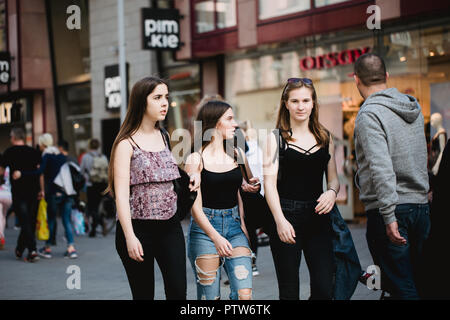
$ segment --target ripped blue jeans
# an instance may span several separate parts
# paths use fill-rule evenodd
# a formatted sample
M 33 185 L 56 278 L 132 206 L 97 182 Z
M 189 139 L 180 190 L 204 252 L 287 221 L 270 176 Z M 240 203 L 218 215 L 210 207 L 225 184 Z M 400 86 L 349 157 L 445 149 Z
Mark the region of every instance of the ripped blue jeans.
M 221 266 L 223 265 L 230 281 L 230 300 L 239 300 L 239 289 L 252 289 L 252 256 L 247 237 L 246 237 L 241 228 L 241 224 L 238 207 L 229 209 L 217 209 L 203 208 L 203 211 L 212 225 L 223 237 L 229 241 L 234 249 L 240 247 L 246 249 L 244 253 L 229 257 L 219 257 L 218 253 L 213 242 L 192 218 L 189 228 L 188 243 L 188 255 L 197 283 L 197 300 L 213 300 L 220 299 L 220 276 Z M 198 261 L 201 259 L 216 259 L 219 258 L 220 262 L 218 268 L 212 271 L 204 270 L 200 267 Z

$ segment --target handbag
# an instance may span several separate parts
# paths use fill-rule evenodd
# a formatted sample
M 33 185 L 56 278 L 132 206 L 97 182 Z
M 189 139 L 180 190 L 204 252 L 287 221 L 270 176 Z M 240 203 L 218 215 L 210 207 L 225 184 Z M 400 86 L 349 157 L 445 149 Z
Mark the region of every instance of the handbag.
M 197 197 L 197 191 L 191 192 L 189 188 L 190 180 L 190 176 L 182 169 L 178 166 L 180 178 L 173 180 L 174 190 L 177 195 L 177 208 L 176 215 L 180 221 L 186 218 L 192 207 Z M 165 142 L 171 152 L 169 136 L 167 130 L 163 129 L 160 129 L 163 135 Z
M 240 190 L 241 197 L 243 202 L 245 215 L 244 216 L 245 222 L 252 225 L 255 229 L 262 228 L 267 232 L 271 227 L 274 222 L 270 209 L 264 196 L 259 192 L 254 193 L 246 192 Z M 239 151 L 235 150 L 235 157 L 239 160 L 238 163 L 244 178 L 248 184 L 249 182 L 249 178 L 245 167 L 243 158 Z

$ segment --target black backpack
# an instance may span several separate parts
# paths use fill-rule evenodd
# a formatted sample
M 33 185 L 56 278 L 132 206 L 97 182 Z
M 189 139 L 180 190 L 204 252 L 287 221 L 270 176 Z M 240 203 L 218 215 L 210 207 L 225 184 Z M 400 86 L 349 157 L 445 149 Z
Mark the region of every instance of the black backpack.
M 176 215 L 180 221 L 186 217 L 190 211 L 195 201 L 197 196 L 197 192 L 191 192 L 189 189 L 190 178 L 188 174 L 182 169 L 178 166 L 179 172 L 181 177 L 177 179 L 173 180 L 174 188 L 177 195 L 177 210 Z M 171 149 L 170 142 L 168 133 L 165 129 L 161 129 L 165 141 L 170 151 Z
M 68 163 L 71 175 L 73 187 L 76 192 L 79 193 L 83 188 L 85 184 L 85 178 L 79 169 L 74 163 L 69 161 Z

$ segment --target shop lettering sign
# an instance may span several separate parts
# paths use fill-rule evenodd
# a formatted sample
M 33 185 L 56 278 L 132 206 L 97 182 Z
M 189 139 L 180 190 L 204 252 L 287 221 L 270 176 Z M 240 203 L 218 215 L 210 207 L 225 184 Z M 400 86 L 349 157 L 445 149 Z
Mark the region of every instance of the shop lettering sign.
M 121 103 L 121 79 L 119 73 L 119 67 L 116 63 L 116 65 L 106 66 L 105 69 L 104 90 L 105 98 L 105 102 L 106 110 L 111 111 L 115 111 L 120 109 Z M 126 71 L 126 83 L 128 83 L 128 64 L 127 62 Z
M 180 33 L 179 20 L 180 18 L 178 9 L 165 9 L 141 8 L 142 20 L 143 49 L 152 50 L 177 50 L 180 46 Z
M 11 73 L 10 72 L 10 63 L 11 61 L 9 52 L 0 52 L 0 84 L 2 85 L 6 85 L 10 84 Z
M 8 102 L 9 103 L 1 103 L 0 106 L 0 124 L 5 124 L 10 123 L 12 122 L 11 111 L 12 107 L 12 103 Z
M 354 49 L 344 50 L 340 52 L 332 52 L 327 54 L 321 55 L 314 57 L 309 56 L 301 59 L 300 62 L 300 69 L 303 71 L 318 69 L 324 69 L 331 68 L 335 67 L 339 65 L 344 65 L 353 64 L 357 59 L 357 58 L 363 54 L 370 52 L 371 47 L 366 47 L 361 49 Z

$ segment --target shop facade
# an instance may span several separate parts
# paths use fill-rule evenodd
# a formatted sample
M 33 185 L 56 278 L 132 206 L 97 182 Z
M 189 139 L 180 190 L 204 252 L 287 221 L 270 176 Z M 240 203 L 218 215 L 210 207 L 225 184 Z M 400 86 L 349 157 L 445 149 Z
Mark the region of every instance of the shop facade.
M 57 136 L 57 123 L 55 115 L 54 93 L 52 78 L 51 58 L 46 18 L 45 1 L 38 0 L 31 3 L 22 0 L 0 0 L 0 153 L 10 146 L 10 130 L 14 127 L 22 127 L 26 133 L 26 143 L 31 146 L 36 146 L 38 136 L 47 131 Z M 39 29 L 39 33 L 34 32 Z M 30 41 L 31 37 L 35 41 Z
M 364 211 L 353 184 L 353 133 L 354 121 L 360 105 L 363 101 L 354 83 L 353 74 L 353 64 L 357 57 L 366 52 L 376 52 L 385 59 L 389 75 L 388 85 L 414 96 L 419 100 L 426 123 L 434 112 L 442 112 L 445 122 L 450 124 L 450 97 L 447 90 L 450 82 L 450 20 L 448 16 L 450 5 L 441 0 L 426 5 L 418 1 L 296 1 L 284 1 L 277 3 L 263 0 L 255 1 L 200 1 L 191 1 L 191 59 L 196 59 L 201 66 L 202 94 L 214 90 L 222 94 L 233 105 L 238 121 L 251 120 L 254 128 L 268 130 L 274 128 L 282 90 L 289 77 L 306 77 L 312 79 L 318 94 L 320 109 L 320 121 L 331 131 L 338 146 L 336 152 L 341 185 L 338 201 L 344 218 L 350 220 Z M 366 24 L 369 17 L 367 7 L 377 5 L 381 10 L 381 29 L 369 29 Z M 235 15 L 229 12 L 231 8 L 235 8 Z

